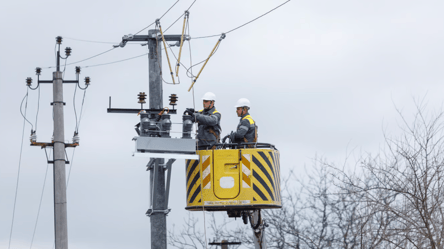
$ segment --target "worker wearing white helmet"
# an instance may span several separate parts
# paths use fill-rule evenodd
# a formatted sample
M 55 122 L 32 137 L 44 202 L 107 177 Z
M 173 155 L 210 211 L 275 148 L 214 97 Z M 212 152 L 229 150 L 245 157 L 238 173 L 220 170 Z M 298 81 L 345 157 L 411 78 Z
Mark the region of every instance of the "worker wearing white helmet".
M 235 106 L 238 117 L 240 117 L 240 121 L 235 132 L 230 133 L 230 139 L 232 143 L 251 142 L 257 142 L 257 127 L 255 122 L 250 115 L 248 111 L 249 111 L 251 105 L 249 100 L 245 98 L 240 98 L 237 102 Z
M 221 113 L 217 111 L 215 107 L 216 96 L 213 92 L 208 92 L 204 94 L 202 99 L 204 109 L 197 112 L 191 109 L 186 110 L 191 110 L 192 120 L 198 123 L 198 132 L 197 136 L 198 140 L 198 145 L 201 149 L 203 147 L 210 148 L 214 148 L 213 146 L 220 141 L 220 137 L 221 127 L 220 125 Z

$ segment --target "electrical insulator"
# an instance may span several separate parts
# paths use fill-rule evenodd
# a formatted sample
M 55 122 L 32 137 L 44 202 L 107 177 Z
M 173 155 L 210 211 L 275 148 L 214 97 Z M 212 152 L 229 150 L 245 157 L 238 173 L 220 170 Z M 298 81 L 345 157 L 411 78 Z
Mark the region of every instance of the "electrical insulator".
M 67 57 L 71 55 L 71 53 L 72 49 L 70 47 L 66 47 L 65 49 L 65 53 Z
M 31 143 L 36 143 L 37 137 L 36 133 L 34 132 L 36 131 L 31 131 L 31 134 L 30 139 Z
M 90 77 L 85 77 L 85 85 L 88 85 L 86 86 L 90 85 Z
M 41 68 L 37 67 L 35 71 L 36 71 L 36 75 L 40 75 L 41 73 Z
M 143 104 L 147 102 L 145 101 L 147 94 L 146 96 L 145 92 L 140 92 L 138 95 L 138 99 L 140 100 L 137 102 Z
M 31 86 L 32 80 L 32 78 L 31 77 L 27 77 L 26 81 L 27 85 L 27 86 Z
M 62 37 L 61 36 L 57 36 L 56 39 L 57 44 L 61 44 L 62 42 Z
M 76 66 L 75 69 L 76 74 L 80 74 L 81 71 L 81 67 L 80 66 Z
M 74 132 L 73 141 L 73 143 L 77 143 L 78 145 L 79 141 L 79 137 L 77 132 Z
M 176 102 L 178 101 L 178 98 L 176 94 L 171 94 L 169 97 L 169 101 L 170 101 L 169 105 L 173 106 L 173 109 L 176 104 L 177 106 Z
M 51 140 L 52 143 L 54 143 L 54 135 L 52 135 Z

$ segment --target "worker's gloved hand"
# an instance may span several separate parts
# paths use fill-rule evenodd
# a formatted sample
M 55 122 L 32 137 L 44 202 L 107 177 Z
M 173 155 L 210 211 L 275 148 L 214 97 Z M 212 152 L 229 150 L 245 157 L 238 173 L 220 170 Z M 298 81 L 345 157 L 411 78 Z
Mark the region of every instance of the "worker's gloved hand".
M 235 137 L 236 133 L 232 131 L 230 134 L 230 139 L 231 143 L 235 143 Z
M 190 115 L 194 113 L 195 112 L 193 108 L 186 108 L 186 109 L 183 114 L 185 115 L 186 114 Z
M 226 135 L 222 140 L 222 143 L 225 143 L 226 141 L 230 136 L 230 134 Z

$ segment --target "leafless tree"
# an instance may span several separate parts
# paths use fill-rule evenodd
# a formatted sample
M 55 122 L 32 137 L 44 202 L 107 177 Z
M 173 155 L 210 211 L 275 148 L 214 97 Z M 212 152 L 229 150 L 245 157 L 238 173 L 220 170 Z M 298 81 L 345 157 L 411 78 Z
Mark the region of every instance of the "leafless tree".
M 386 248 L 390 249 L 401 248 L 405 249 L 421 248 L 444 249 L 444 130 L 443 113 L 426 113 L 422 105 L 418 105 L 411 122 L 399 112 L 402 121 L 401 126 L 402 135 L 397 139 L 385 135 L 385 146 L 375 156 L 370 154 L 363 156 L 350 167 L 338 166 L 323 159 L 317 159 L 302 178 L 291 174 L 281 181 L 283 208 L 277 209 L 263 210 L 263 218 L 269 226 L 266 229 L 268 248 L 322 249 L 327 248 Z M 225 221 L 217 223 L 213 215 L 210 235 L 218 240 L 225 239 L 241 241 L 244 247 L 253 248 L 251 229 L 240 221 L 235 224 Z M 191 218 L 180 234 L 170 233 L 170 243 L 178 248 L 204 248 L 202 232 L 196 230 L 195 221 Z M 184 242 L 191 239 L 196 242 Z
M 443 113 L 426 113 L 422 105 L 418 105 L 412 122 L 410 122 L 399 112 L 402 122 L 403 135 L 398 138 L 391 138 L 386 135 L 386 148 L 376 156 L 368 156 L 366 160 L 362 160 L 362 173 L 352 175 L 337 169 L 337 173 L 341 175 L 343 184 L 355 195 L 363 195 L 367 208 L 381 212 L 385 217 L 393 220 L 392 224 L 386 228 L 387 230 L 382 239 L 393 248 L 426 248 L 443 249 L 444 221 L 444 198 L 443 194 L 444 188 L 444 152 Z

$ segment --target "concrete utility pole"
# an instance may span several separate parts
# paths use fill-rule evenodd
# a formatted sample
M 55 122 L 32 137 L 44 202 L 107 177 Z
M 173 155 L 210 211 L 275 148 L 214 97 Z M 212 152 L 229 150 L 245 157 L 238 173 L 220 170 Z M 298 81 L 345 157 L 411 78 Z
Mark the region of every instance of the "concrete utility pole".
M 147 166 L 150 171 L 150 203 L 151 205 L 146 214 L 150 217 L 151 229 L 151 248 L 162 249 L 167 249 L 167 233 L 166 216 L 169 212 L 168 203 L 169 188 L 171 173 L 171 166 L 177 157 L 171 157 L 166 164 L 165 159 L 160 154 L 152 156 Z M 161 57 L 162 40 L 178 42 L 182 39 L 182 35 L 165 35 L 162 37 L 158 29 L 148 30 L 148 35 L 135 35 L 123 36 L 121 44 L 114 47 L 124 47 L 127 42 L 147 42 L 149 50 L 148 58 L 149 60 L 149 109 L 145 109 L 141 116 L 146 115 L 155 123 L 153 117 L 158 116 L 158 113 L 163 110 L 164 106 L 163 99 L 162 74 L 162 55 Z M 195 141 L 192 139 L 172 139 L 169 135 L 165 136 L 165 131 L 145 130 L 143 129 L 144 125 L 142 119 L 140 125 L 143 130 L 136 140 L 136 148 L 143 147 L 143 153 L 135 153 L 138 154 L 148 154 L 154 150 L 164 155 L 170 151 L 181 151 L 185 153 L 192 153 L 195 157 Z M 108 113 L 141 113 L 141 109 L 116 109 L 109 107 Z M 168 178 L 165 182 L 165 171 L 168 170 Z M 176 110 L 169 110 L 169 114 L 176 114 Z M 157 133 L 162 134 L 159 138 Z M 183 37 L 188 40 L 188 36 Z
M 66 185 L 66 174 L 65 165 L 70 163 L 65 158 L 66 153 L 65 148 L 68 147 L 75 147 L 78 145 L 78 141 L 74 141 L 70 144 L 65 142 L 64 121 L 64 107 L 65 103 L 63 101 L 63 83 L 73 83 L 78 84 L 80 80 L 63 80 L 63 74 L 60 70 L 60 46 L 63 38 L 59 36 L 56 39 L 58 46 L 56 65 L 56 72 L 53 72 L 53 80 L 38 80 L 38 85 L 35 89 L 31 88 L 32 78 L 27 78 L 27 86 L 34 90 L 44 83 L 48 83 L 53 85 L 53 102 L 50 104 L 53 105 L 53 123 L 54 127 L 53 134 L 53 141 L 46 143 L 37 142 L 35 131 L 32 131 L 31 136 L 31 146 L 41 146 L 42 148 L 53 147 L 53 161 L 47 161 L 53 164 L 54 207 L 54 219 L 55 241 L 55 249 L 68 249 L 68 243 L 67 210 Z M 71 55 L 71 48 L 65 48 L 66 55 L 65 59 Z M 36 72 L 39 78 L 42 69 L 38 68 L 37 67 Z M 77 78 L 80 73 L 80 68 L 78 66 L 76 70 Z M 89 85 L 89 76 L 85 80 L 86 84 Z M 75 136 L 73 140 L 76 138 L 76 133 Z

